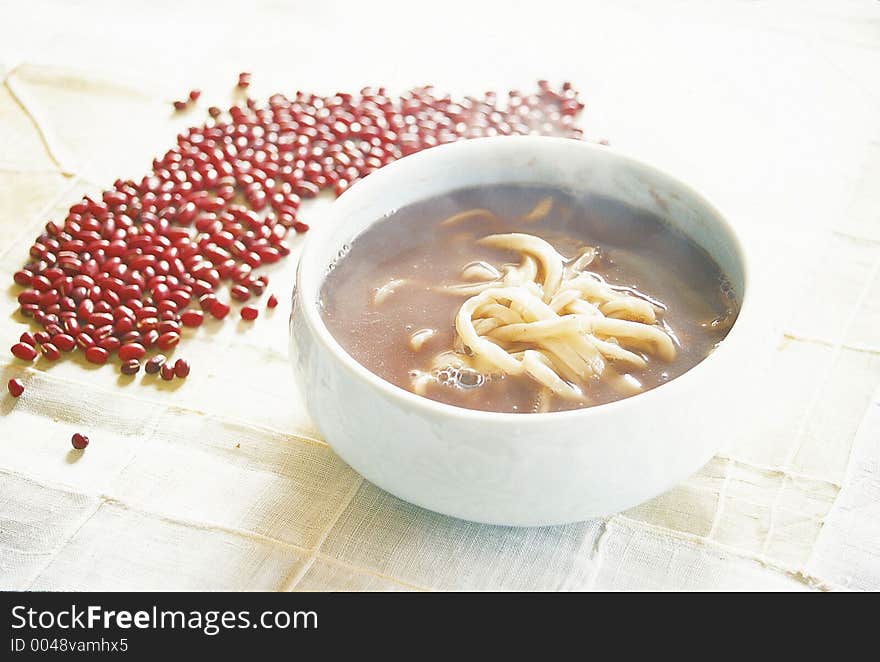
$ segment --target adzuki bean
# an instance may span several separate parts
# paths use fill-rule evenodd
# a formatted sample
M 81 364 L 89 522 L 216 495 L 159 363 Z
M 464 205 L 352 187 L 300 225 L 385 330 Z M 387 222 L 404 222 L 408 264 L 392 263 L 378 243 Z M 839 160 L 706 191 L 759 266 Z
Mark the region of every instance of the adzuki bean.
M 187 361 L 183 359 L 177 359 L 174 364 L 174 373 L 176 377 L 180 378 L 184 378 L 188 376 L 190 372 L 190 367 Z
M 74 449 L 80 450 L 84 450 L 88 446 L 90 441 L 88 437 L 80 433 L 76 433 L 72 435 L 71 442 Z
M 13 397 L 18 398 L 24 391 L 24 385 L 19 379 L 13 378 L 8 381 L 7 386 L 9 392 Z
M 26 361 L 31 361 L 37 356 L 37 351 L 34 345 L 20 342 L 12 346 L 11 351 L 16 358 Z
M 173 366 L 169 363 L 163 363 L 160 369 L 160 375 L 162 379 L 166 381 L 170 381 L 174 378 L 175 374 L 175 370 Z
M 147 361 L 144 369 L 147 374 L 155 374 L 159 372 L 161 368 L 166 362 L 166 358 L 163 354 L 158 354 Z
M 120 368 L 121 373 L 127 375 L 134 375 L 139 371 L 141 366 L 140 362 L 136 359 L 131 359 L 123 361 L 123 362 Z
M 290 97 L 275 93 L 263 105 L 246 96 L 252 74 L 241 72 L 237 82 L 239 102 L 224 112 L 213 105 L 206 110 L 212 120 L 181 132 L 174 146 L 153 162 L 151 171 L 139 180 L 118 179 L 108 191 L 72 204 L 63 220 L 49 221 L 30 247 L 30 260 L 14 273 L 20 312 L 43 329 L 25 332 L 10 351 L 20 360 L 33 361 L 40 352 L 50 361 L 81 348 L 89 362 L 102 364 L 118 353 L 122 372 L 136 370 L 149 348 L 170 349 L 181 340 L 181 327 L 200 327 L 207 314 L 222 321 L 231 309 L 217 294 L 228 283 L 230 299 L 243 302 L 266 291 L 269 278 L 254 271 L 291 253 L 288 236 L 307 232 L 310 226 L 297 218 L 302 200 L 331 189 L 338 197 L 362 177 L 403 156 L 444 143 L 483 136 L 537 134 L 582 138 L 574 120 L 584 106 L 568 82 L 556 89 L 541 80 L 533 92 L 510 91 L 503 104 L 495 93 L 456 99 L 435 92 L 431 86 L 417 87 L 396 98 L 382 88 L 364 88 L 357 94 L 337 93 L 325 97 L 301 91 Z M 145 372 L 170 379 L 190 370 L 186 361 L 168 365 L 160 354 L 145 362 Z M 181 112 L 201 97 L 195 88 L 173 106 Z M 248 304 L 239 311 L 244 320 L 254 320 L 260 312 Z M 279 299 L 271 294 L 266 308 L 276 308 Z

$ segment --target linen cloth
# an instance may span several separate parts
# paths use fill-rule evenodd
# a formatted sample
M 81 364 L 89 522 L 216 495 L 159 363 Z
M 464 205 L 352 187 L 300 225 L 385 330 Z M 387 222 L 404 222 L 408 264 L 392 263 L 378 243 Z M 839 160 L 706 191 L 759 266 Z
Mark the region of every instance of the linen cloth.
M 287 356 L 289 299 L 301 237 L 289 258 L 267 272 L 282 304 L 253 322 L 210 322 L 186 336 L 176 352 L 194 366 L 190 377 L 170 383 L 121 377 L 116 368 L 69 360 L 25 366 L 0 351 L 2 380 L 18 375 L 27 385 L 22 398 L 0 397 L 0 589 L 337 590 L 880 589 L 880 76 L 880 6 L 873 2 L 711 3 L 447 3 L 422 18 L 414 4 L 275 3 L 247 3 L 0 2 L 0 272 L 9 282 L 41 227 L 85 193 L 98 193 L 117 177 L 140 177 L 185 126 L 204 121 L 207 105 L 226 103 L 238 71 L 253 71 L 253 97 L 302 89 L 328 93 L 381 83 L 396 91 L 430 81 L 457 94 L 525 87 L 542 77 L 573 81 L 589 104 L 581 121 L 588 135 L 650 161 L 703 190 L 758 247 L 757 289 L 775 294 L 761 313 L 771 332 L 753 356 L 752 405 L 730 409 L 739 438 L 692 477 L 650 502 L 606 519 L 556 527 L 523 529 L 479 525 L 438 515 L 404 503 L 365 481 L 333 454 L 312 424 L 293 388 Z M 11 345 L 26 326 L 15 310 L 17 287 L 1 289 L 0 334 Z M 175 115 L 170 104 L 195 87 L 204 91 L 194 110 Z M 302 221 L 320 224 L 324 199 L 303 206 Z M 83 454 L 70 450 L 69 437 L 78 430 L 92 438 Z

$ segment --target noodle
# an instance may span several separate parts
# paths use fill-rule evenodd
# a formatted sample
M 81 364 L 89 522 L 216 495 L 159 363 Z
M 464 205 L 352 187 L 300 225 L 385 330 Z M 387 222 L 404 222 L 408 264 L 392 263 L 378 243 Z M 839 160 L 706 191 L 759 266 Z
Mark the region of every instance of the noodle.
M 409 343 L 412 350 L 417 352 L 421 350 L 422 346 L 436 334 L 436 330 L 424 328 L 417 331 L 411 334 Z
M 379 305 L 385 301 L 387 297 L 394 293 L 398 287 L 407 283 L 408 281 L 404 279 L 393 279 L 375 290 L 373 301 L 375 305 Z
M 465 266 L 461 274 L 462 280 L 468 281 L 487 280 L 494 280 L 501 277 L 500 272 L 493 266 L 485 262 L 480 261 L 471 263 Z
M 550 397 L 582 402 L 587 401 L 586 388 L 593 379 L 603 378 L 617 392 L 629 396 L 644 389 L 638 378 L 619 369 L 645 369 L 651 356 L 668 363 L 676 357 L 676 339 L 665 321 L 657 327 L 657 312 L 666 310 L 664 305 L 629 288 L 610 286 L 603 278 L 586 270 L 598 252 L 590 246 L 569 263 L 551 244 L 539 237 L 525 233 L 491 234 L 478 240 L 478 244 L 519 253 L 521 262 L 497 268 L 483 261 L 466 264 L 460 275 L 465 282 L 431 289 L 468 297 L 457 311 L 454 324 L 456 333 L 453 350 L 435 356 L 434 370 L 457 369 L 477 370 L 485 374 L 524 375 L 541 385 L 538 411 L 548 411 Z M 522 220 L 538 220 L 551 211 L 552 198 L 540 201 Z M 452 216 L 442 224 L 454 224 L 470 218 L 493 216 L 488 210 L 475 209 Z M 418 374 L 413 387 L 423 390 L 422 373 Z
M 499 248 L 504 248 L 527 253 L 539 261 L 544 273 L 544 296 L 548 301 L 556 292 L 562 279 L 564 259 L 548 242 L 536 236 L 519 233 L 489 235 L 481 239 L 478 243 Z
M 485 218 L 491 221 L 496 221 L 498 220 L 496 215 L 487 209 L 471 209 L 456 214 L 444 220 L 439 224 L 442 226 L 453 226 L 473 218 Z
M 537 221 L 547 216 L 553 205 L 553 199 L 551 196 L 547 196 L 537 203 L 533 209 L 527 214 L 521 218 L 522 221 L 529 222 Z

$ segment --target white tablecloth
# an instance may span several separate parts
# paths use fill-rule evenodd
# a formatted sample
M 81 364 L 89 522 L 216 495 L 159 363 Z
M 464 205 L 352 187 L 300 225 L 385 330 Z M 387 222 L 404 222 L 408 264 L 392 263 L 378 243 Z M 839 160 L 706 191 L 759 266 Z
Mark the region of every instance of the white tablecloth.
M 100 191 L 118 176 L 140 176 L 183 126 L 202 121 L 208 104 L 226 102 L 239 70 L 253 71 L 255 96 L 306 89 L 327 93 L 377 83 L 398 91 L 427 81 L 458 94 L 531 86 L 538 77 L 573 81 L 589 103 L 582 120 L 587 134 L 651 161 L 705 191 L 742 229 L 761 240 L 762 286 L 777 293 L 767 321 L 779 331 L 755 357 L 756 405 L 730 414 L 744 428 L 737 443 L 669 493 L 610 519 L 550 528 L 520 529 L 484 526 L 440 516 L 403 503 L 366 482 L 337 458 L 320 438 L 293 391 L 286 357 L 288 302 L 297 253 L 269 273 L 282 306 L 254 323 L 210 323 L 188 336 L 177 351 L 194 365 L 187 381 L 122 384 L 116 368 L 71 361 L 25 367 L 0 351 L 2 381 L 20 375 L 28 389 L 20 399 L 0 398 L 0 589 L 835 589 L 880 589 L 880 51 L 880 5 L 874 2 L 590 2 L 393 4 L 373 3 L 131 3 L 6 1 L 0 3 L 0 267 L 8 282 L 45 220 L 59 217 L 83 193 Z M 0 294 L 0 334 L 10 346 L 24 328 L 11 286 Z M 169 103 L 195 86 L 204 92 L 197 111 L 174 117 Z M 74 431 L 86 432 L 93 444 L 81 455 L 69 450 Z M 303 221 L 320 224 L 322 200 L 303 208 Z

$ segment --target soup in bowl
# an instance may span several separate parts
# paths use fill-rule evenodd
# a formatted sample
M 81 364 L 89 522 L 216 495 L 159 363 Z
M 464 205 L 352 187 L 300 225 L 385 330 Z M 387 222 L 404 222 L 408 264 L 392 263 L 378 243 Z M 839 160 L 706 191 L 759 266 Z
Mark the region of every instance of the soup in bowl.
M 486 523 L 526 525 L 561 524 L 619 511 L 660 493 L 700 467 L 724 441 L 722 422 L 739 372 L 748 318 L 747 268 L 742 246 L 733 229 L 699 194 L 657 170 L 603 147 L 566 139 L 517 137 L 480 139 L 438 147 L 383 168 L 341 196 L 309 235 L 299 264 L 291 324 L 291 350 L 297 380 L 313 420 L 336 452 L 367 479 L 405 500 L 442 513 Z

